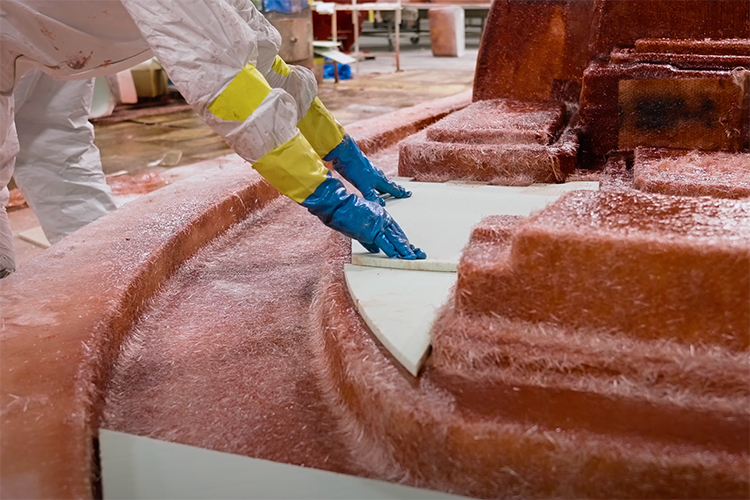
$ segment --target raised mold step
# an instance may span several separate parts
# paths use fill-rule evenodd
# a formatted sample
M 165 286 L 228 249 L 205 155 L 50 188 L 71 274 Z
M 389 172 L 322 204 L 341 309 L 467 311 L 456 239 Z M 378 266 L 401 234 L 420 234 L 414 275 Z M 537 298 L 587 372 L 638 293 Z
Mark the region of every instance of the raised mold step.
M 684 150 L 649 148 L 636 148 L 633 171 L 636 188 L 643 191 L 675 195 L 698 196 L 711 196 L 725 198 L 737 198 L 750 197 L 750 153 L 705 152 Z
M 637 0 L 597 0 L 590 44 L 590 48 L 595 56 L 604 57 L 615 47 L 631 47 L 645 44 L 651 49 L 657 44 L 652 41 L 639 43 L 640 40 L 651 40 L 664 37 L 685 40 L 682 45 L 692 53 L 700 53 L 701 49 L 707 47 L 716 47 L 718 43 L 703 40 L 718 40 L 738 38 L 747 38 L 750 31 L 750 2 L 730 0 L 672 0 L 668 2 L 657 2 Z M 675 47 L 677 43 L 672 43 L 669 47 Z
M 747 455 L 750 450 L 750 420 L 749 355 L 714 346 L 686 345 L 670 340 L 658 342 L 629 338 L 624 335 L 509 319 L 498 315 L 470 315 L 449 307 L 432 330 L 433 353 L 428 362 L 435 383 L 455 396 L 461 407 L 481 415 L 499 417 L 548 428 L 577 429 L 602 434 L 694 446 L 717 451 Z
M 561 133 L 567 115 L 564 105 L 557 103 L 532 104 L 509 100 L 495 100 L 475 103 L 463 110 L 447 117 L 421 132 L 402 141 L 399 150 L 399 175 L 413 178 L 418 181 L 441 182 L 452 180 L 476 181 L 504 185 L 522 185 L 561 182 L 575 169 L 578 143 L 577 135 L 571 128 Z
M 605 155 L 616 150 L 631 151 L 638 147 L 663 147 L 687 149 L 739 151 L 746 150 L 750 141 L 750 129 L 748 123 L 748 106 L 750 73 L 725 70 L 683 70 L 667 65 L 651 64 L 619 65 L 594 62 L 585 70 L 580 102 L 579 125 L 582 131 L 582 148 L 596 155 Z
M 691 39 L 657 38 L 636 40 L 634 48 L 615 48 L 610 55 L 610 61 L 617 64 L 651 63 L 658 64 L 669 64 L 685 69 L 725 69 L 746 68 L 750 67 L 750 39 L 705 39 L 701 40 Z
M 750 38 L 710 39 L 700 39 L 650 38 L 644 38 L 635 41 L 635 50 L 640 53 L 664 53 L 685 54 L 708 55 L 727 55 L 748 56 L 750 53 Z
M 448 116 L 426 130 L 428 140 L 439 142 L 477 144 L 533 144 L 548 145 L 558 137 L 565 123 L 566 115 L 565 104 L 556 102 L 535 103 L 504 99 L 477 102 L 462 110 Z
M 720 54 L 667 53 L 661 52 L 640 52 L 631 48 L 614 49 L 610 55 L 610 62 L 622 65 L 649 63 L 673 66 L 684 69 L 721 69 L 730 70 L 739 67 L 750 67 L 750 55 Z
M 724 431 L 690 437 L 690 429 L 706 430 L 726 412 L 722 409 L 696 427 L 675 429 L 676 436 L 657 436 L 661 426 L 648 433 L 648 420 L 635 422 L 628 428 L 613 433 L 604 420 L 595 428 L 584 427 L 585 419 L 592 420 L 612 409 L 609 402 L 602 411 L 584 415 L 588 407 L 568 406 L 558 420 L 544 414 L 545 407 L 555 411 L 567 402 L 560 395 L 548 402 L 546 393 L 511 383 L 503 387 L 489 383 L 481 369 L 487 357 L 502 360 L 497 351 L 478 343 L 470 350 L 461 349 L 473 341 L 478 329 L 463 329 L 463 322 L 452 337 L 462 354 L 450 374 L 439 351 L 428 358 L 424 372 L 417 381 L 407 375 L 376 344 L 352 306 L 340 269 L 332 264 L 329 277 L 318 285 L 316 317 L 326 358 L 326 386 L 333 388 L 334 404 L 351 423 L 349 430 L 358 446 L 387 475 L 430 488 L 483 498 L 745 498 L 750 492 L 746 470 L 750 464 L 747 452 L 734 452 L 744 439 L 742 433 L 727 437 Z M 746 357 L 732 364 L 742 370 L 728 375 L 747 393 Z M 483 332 L 500 333 L 492 315 L 479 317 Z M 512 365 L 517 363 L 521 372 L 528 368 L 522 354 L 503 359 Z M 722 376 L 723 364 L 717 364 L 717 370 L 703 375 L 709 386 L 714 376 Z M 652 416 L 646 402 L 637 407 L 637 418 Z M 689 415 L 676 410 L 673 426 L 681 426 Z M 473 376 L 472 384 L 462 384 L 448 375 Z M 335 261 L 347 261 L 346 246 L 342 243 Z M 608 350 L 617 344 L 605 344 L 602 350 L 612 360 L 619 357 Z M 521 325 L 518 338 L 535 333 Z M 687 364 L 691 360 L 689 347 L 680 352 Z M 628 387 L 626 378 L 615 379 L 623 390 Z M 587 336 L 591 342 L 580 351 L 596 345 L 596 337 Z M 562 418 L 581 417 L 584 421 L 574 419 L 559 425 Z M 627 413 L 618 417 L 618 423 L 627 422 Z M 627 367 L 627 356 L 617 363 Z M 540 337 L 534 334 L 529 340 L 532 344 Z M 596 403 L 607 403 L 607 397 L 597 399 Z M 631 371 L 644 368 L 640 365 L 633 365 Z M 503 408 L 502 398 L 507 398 L 507 408 Z
M 517 224 L 526 217 L 515 215 L 493 215 L 483 218 L 472 230 L 470 238 L 470 244 L 476 244 L 485 243 L 502 244 L 510 241 L 512 230 Z
M 459 264 L 456 306 L 459 311 L 474 314 L 495 314 L 535 322 L 549 322 L 574 327 L 618 331 L 637 338 L 657 340 L 675 339 L 684 343 L 718 344 L 738 351 L 747 350 L 750 338 L 750 201 L 679 197 L 633 192 L 610 192 L 572 192 L 517 226 L 506 258 L 488 259 L 486 249 L 468 246 Z

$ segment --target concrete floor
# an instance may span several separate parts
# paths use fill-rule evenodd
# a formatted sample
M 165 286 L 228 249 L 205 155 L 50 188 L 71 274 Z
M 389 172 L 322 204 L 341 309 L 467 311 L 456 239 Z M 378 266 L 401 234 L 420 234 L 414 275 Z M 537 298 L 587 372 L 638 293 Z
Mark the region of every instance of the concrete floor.
M 472 87 L 479 42 L 478 28 L 467 28 L 466 54 L 460 58 L 432 57 L 425 20 L 421 22 L 424 30 L 417 44 L 410 42 L 413 33 L 403 33 L 401 39 L 400 73 L 395 71 L 395 58 L 389 51 L 385 35 L 361 37 L 361 50 L 369 54 L 368 58 L 352 66 L 353 78 L 335 83 L 327 78 L 319 86 L 319 97 L 343 125 L 380 115 L 426 101 L 459 93 Z M 95 123 L 97 145 L 101 152 L 103 169 L 106 174 L 125 172 L 132 175 L 147 172 L 157 172 L 173 181 L 197 172 L 190 164 L 231 153 L 225 142 L 210 129 L 190 110 L 176 103 L 171 108 L 163 109 L 158 114 L 119 121 L 105 120 Z M 43 247 L 20 238 L 19 233 L 38 227 L 39 222 L 30 208 L 12 210 L 9 214 L 18 267 L 44 251 Z

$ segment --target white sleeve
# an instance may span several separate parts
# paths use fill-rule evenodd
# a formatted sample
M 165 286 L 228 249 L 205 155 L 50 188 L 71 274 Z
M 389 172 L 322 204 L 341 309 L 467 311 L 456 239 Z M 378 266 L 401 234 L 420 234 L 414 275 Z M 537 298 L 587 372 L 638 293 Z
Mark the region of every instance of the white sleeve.
M 12 239 L 12 235 L 5 207 L 9 200 L 8 184 L 13 174 L 16 156 L 19 148 L 14 121 L 13 104 L 13 96 L 0 96 L 0 278 L 4 273 L 15 270 L 15 257 Z
M 195 110 L 237 153 L 248 161 L 255 162 L 268 152 L 292 139 L 297 133 L 298 110 L 296 100 L 282 88 L 273 88 L 249 117 L 242 122 L 223 120 L 214 115 L 208 107 L 247 65 L 267 64 L 275 58 L 281 42 L 280 35 L 247 0 L 121 0 L 123 4 L 172 81 Z

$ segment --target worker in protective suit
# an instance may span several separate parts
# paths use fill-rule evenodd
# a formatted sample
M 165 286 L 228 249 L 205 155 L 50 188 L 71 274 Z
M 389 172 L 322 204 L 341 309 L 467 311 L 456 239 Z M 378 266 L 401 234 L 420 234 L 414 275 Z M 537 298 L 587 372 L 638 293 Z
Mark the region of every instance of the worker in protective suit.
M 121 71 L 155 55 L 188 103 L 228 144 L 278 190 L 306 208 L 328 226 L 361 242 L 370 252 L 382 251 L 392 258 L 425 259 L 424 252 L 410 244 L 400 228 L 383 207 L 384 202 L 378 194 L 406 197 L 411 194 L 390 181 L 368 160 L 316 97 L 317 85 L 309 69 L 288 66 L 277 56 L 281 41 L 278 33 L 248 0 L 3 0 L 0 4 L 0 165 L 7 154 L 14 154 L 12 92 L 18 76 L 34 65 L 59 78 L 84 78 Z M 364 198 L 346 192 L 344 186 L 325 167 L 322 160 L 331 161 L 335 169 L 361 192 Z
M 112 194 L 103 173 L 98 149 L 94 144 L 94 129 L 88 119 L 93 95 L 94 79 L 64 81 L 54 79 L 35 68 L 22 76 L 14 93 L 15 119 L 19 148 L 14 167 L 12 158 L 0 167 L 0 177 L 11 172 L 24 197 L 35 213 L 48 240 L 53 243 L 116 208 Z M 6 234 L 0 240 L 10 242 L 10 228 L 0 226 L 0 230 Z

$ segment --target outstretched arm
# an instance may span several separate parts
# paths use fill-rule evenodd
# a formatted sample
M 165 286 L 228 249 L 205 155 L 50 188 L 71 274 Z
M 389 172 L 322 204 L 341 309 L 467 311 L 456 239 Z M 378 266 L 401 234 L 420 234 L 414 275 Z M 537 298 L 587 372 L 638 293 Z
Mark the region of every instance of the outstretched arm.
M 297 126 L 324 160 L 331 161 L 334 169 L 357 188 L 367 200 L 372 201 L 384 206 L 386 202 L 378 195 L 389 194 L 397 198 L 403 198 L 411 196 L 411 192 L 389 180 L 381 170 L 374 166 L 364 154 L 351 136 L 345 132 L 343 128 L 325 107 L 320 100 L 316 98 L 311 105 L 308 111 Z
M 299 105 L 285 89 L 271 87 L 258 66 L 265 71 L 269 61 L 275 61 L 281 37 L 247 0 L 121 0 L 146 41 L 188 103 L 240 156 L 253 163 L 253 167 L 281 192 L 305 207 L 329 226 L 360 241 L 371 251 L 381 249 L 391 257 L 424 258 L 424 253 L 409 244 L 399 227 L 381 207 L 346 192 L 337 180 L 330 177 L 319 156 L 297 129 Z
M 384 201 L 378 194 L 389 194 L 398 198 L 408 197 L 412 194 L 388 179 L 383 172 L 373 165 L 343 128 L 317 97 L 317 85 L 314 75 L 305 67 L 287 65 L 277 54 L 272 61 L 262 56 L 257 65 L 272 87 L 283 89 L 293 96 L 297 104 L 299 121 L 297 126 L 319 156 L 327 161 L 331 161 L 334 169 L 358 189 L 365 199 L 385 205 Z

